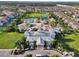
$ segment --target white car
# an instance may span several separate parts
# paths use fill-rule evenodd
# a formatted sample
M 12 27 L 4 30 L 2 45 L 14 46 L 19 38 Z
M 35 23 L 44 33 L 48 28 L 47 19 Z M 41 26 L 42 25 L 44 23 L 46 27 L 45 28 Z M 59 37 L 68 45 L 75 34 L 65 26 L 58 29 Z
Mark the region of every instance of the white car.
M 48 57 L 50 56 L 46 55 L 36 54 L 36 57 Z
M 36 57 L 41 57 L 43 55 L 39 54 L 36 54 Z

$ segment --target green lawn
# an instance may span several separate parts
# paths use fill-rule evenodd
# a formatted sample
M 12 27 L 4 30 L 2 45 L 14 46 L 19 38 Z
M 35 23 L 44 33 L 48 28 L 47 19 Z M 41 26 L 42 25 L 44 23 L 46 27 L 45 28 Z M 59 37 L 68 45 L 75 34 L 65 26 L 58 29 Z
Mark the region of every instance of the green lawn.
M 75 49 L 79 51 L 79 34 L 73 34 L 65 36 L 66 40 L 67 38 L 66 45 L 67 43 L 70 47 Z
M 38 18 L 42 17 L 47 16 L 50 14 L 48 13 L 30 13 L 32 14 L 27 14 L 27 16 L 32 18 L 33 17 L 37 17 Z
M 0 33 L 0 49 L 10 49 L 15 48 L 15 43 L 17 40 L 21 40 L 21 39 L 23 35 L 24 34 L 13 32 L 6 32 L 8 33 L 4 32 L 2 33 Z

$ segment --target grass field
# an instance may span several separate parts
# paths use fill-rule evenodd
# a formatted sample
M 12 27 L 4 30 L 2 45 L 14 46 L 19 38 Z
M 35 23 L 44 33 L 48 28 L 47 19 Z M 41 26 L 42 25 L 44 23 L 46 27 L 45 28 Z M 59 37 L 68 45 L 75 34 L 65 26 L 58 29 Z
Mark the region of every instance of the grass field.
M 75 50 L 79 51 L 79 34 L 72 34 L 64 37 L 67 39 L 66 44 L 67 44 L 72 48 L 77 49 Z
M 13 32 L 6 32 L 8 33 L 4 32 L 2 33 L 0 33 L 0 49 L 10 49 L 15 48 L 15 43 L 17 40 L 21 40 L 21 39 L 23 35 L 24 34 Z

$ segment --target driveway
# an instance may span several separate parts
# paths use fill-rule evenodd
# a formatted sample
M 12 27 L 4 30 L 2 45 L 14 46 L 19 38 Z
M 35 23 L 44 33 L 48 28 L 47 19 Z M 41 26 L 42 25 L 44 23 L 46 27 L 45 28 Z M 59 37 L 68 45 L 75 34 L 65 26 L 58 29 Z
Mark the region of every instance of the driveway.
M 46 55 L 51 56 L 55 54 L 59 54 L 57 55 L 62 56 L 60 53 L 54 50 L 47 50 L 39 49 L 33 50 L 25 51 L 25 53 L 17 55 L 11 55 L 11 53 L 12 49 L 2 49 L 4 50 L 0 50 L 0 57 L 23 57 L 27 55 L 28 54 L 32 54 L 33 57 L 36 57 L 36 54 Z

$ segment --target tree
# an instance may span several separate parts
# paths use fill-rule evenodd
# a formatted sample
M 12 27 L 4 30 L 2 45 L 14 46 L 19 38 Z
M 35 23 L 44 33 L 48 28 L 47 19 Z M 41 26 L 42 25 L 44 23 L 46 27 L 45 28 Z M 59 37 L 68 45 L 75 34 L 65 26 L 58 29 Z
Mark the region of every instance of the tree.
M 53 48 L 57 48 L 58 46 L 58 42 L 59 41 L 55 40 L 53 42 Z
M 25 37 L 22 38 L 24 50 L 27 48 L 27 42 Z
M 27 42 L 27 48 L 31 49 L 30 48 L 30 44 L 28 40 Z
M 34 49 L 37 47 L 36 42 L 37 41 L 32 42 L 34 43 Z
M 47 43 L 48 42 L 44 41 L 44 48 L 47 49 Z
M 10 32 L 14 32 L 15 30 L 16 29 L 12 26 L 8 26 L 8 31 Z
M 22 51 L 22 47 L 21 42 L 19 39 L 16 43 L 17 48 L 21 50 L 19 51 Z
M 32 57 L 32 54 L 28 54 L 24 57 Z
M 17 18 L 16 23 L 17 25 L 22 23 L 22 19 L 26 17 L 27 12 L 25 12 L 25 13 Z
M 14 20 L 12 23 L 7 26 L 8 27 L 8 31 L 13 31 L 13 32 L 17 30 L 16 22 Z
M 50 25 L 53 27 L 56 25 L 55 22 L 51 21 L 53 22 L 50 22 Z
M 37 31 L 38 29 L 37 28 L 33 28 L 33 31 Z

